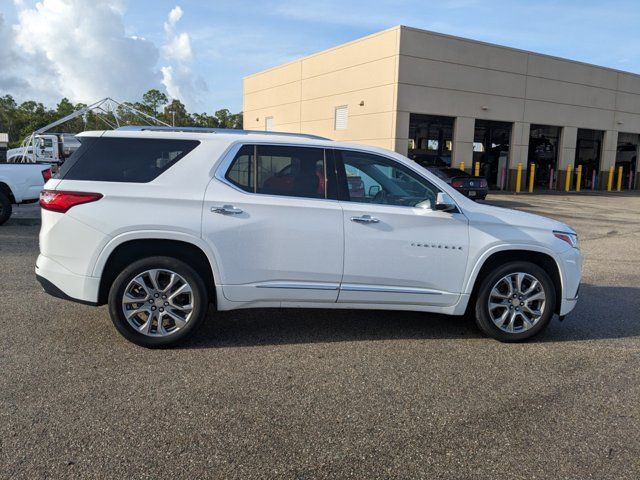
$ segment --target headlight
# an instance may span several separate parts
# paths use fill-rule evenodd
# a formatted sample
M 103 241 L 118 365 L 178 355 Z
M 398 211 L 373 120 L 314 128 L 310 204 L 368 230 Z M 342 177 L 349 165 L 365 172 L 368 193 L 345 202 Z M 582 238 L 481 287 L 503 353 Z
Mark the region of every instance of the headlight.
M 553 231 L 554 236 L 566 242 L 574 248 L 579 248 L 578 235 L 573 232 Z

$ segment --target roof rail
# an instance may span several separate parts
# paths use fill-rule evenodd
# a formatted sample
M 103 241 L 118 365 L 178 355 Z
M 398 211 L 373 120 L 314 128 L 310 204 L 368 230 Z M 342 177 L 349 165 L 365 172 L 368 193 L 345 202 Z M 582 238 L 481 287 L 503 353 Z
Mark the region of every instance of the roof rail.
M 251 130 L 216 128 L 194 127 L 174 127 L 152 126 L 138 126 L 132 125 L 118 128 L 116 129 L 120 131 L 147 131 L 170 132 L 183 132 L 206 133 L 229 134 L 247 135 L 252 134 L 266 135 L 283 136 L 299 137 L 318 140 L 332 140 L 325 137 L 309 134 L 286 132 Z

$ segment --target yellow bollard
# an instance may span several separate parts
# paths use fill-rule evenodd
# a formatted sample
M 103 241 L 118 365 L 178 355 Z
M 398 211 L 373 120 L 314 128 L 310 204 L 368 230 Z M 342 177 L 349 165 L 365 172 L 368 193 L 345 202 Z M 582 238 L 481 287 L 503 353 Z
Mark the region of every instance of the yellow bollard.
M 465 171 L 465 164 L 463 160 L 461 163 L 460 161 L 459 168 L 460 170 Z
M 478 160 L 475 164 L 475 176 L 478 177 L 480 176 L 480 163 Z
M 610 165 L 609 172 L 607 186 L 607 191 L 610 192 L 611 192 L 612 188 L 614 172 L 614 167 Z
M 582 168 L 582 165 L 578 165 L 577 169 L 576 170 L 576 183 L 575 190 L 576 192 L 580 192 L 581 186 Z
M 518 163 L 517 166 L 516 186 L 516 190 L 515 191 L 516 193 L 520 193 L 521 188 L 522 172 L 522 163 Z
M 622 185 L 623 167 L 621 166 L 619 166 L 618 171 L 617 186 L 617 190 L 619 193 L 622 189 Z
M 528 188 L 529 193 L 532 193 L 534 188 L 535 170 L 535 163 L 531 163 L 530 175 L 529 182 L 529 190 Z
M 570 190 L 571 180 L 572 170 L 572 166 L 570 163 L 567 167 L 565 182 L 565 192 L 569 192 Z

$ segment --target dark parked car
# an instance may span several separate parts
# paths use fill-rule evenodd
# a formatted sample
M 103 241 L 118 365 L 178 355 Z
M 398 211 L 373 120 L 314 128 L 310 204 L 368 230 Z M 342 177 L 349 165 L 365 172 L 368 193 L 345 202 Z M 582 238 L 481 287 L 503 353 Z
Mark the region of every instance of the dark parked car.
M 488 185 L 485 178 L 472 176 L 465 172 L 456 168 L 444 167 L 434 167 L 426 166 L 428 170 L 449 184 L 454 188 L 469 198 L 476 200 L 484 200 L 488 192 Z

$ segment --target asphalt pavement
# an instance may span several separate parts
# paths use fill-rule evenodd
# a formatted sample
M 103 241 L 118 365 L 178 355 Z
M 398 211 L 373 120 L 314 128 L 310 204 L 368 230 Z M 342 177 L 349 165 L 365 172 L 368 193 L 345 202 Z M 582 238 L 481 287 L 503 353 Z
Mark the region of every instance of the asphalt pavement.
M 0 230 L 0 478 L 285 478 L 289 479 L 346 478 L 639 479 L 640 471 L 640 197 L 609 195 L 489 196 L 489 202 L 551 216 L 567 222 L 578 231 L 586 258 L 581 296 L 577 309 L 562 322 L 556 320 L 533 342 L 507 345 L 482 337 L 469 319 L 403 312 L 311 310 L 255 310 L 213 314 L 196 339 L 177 349 L 150 351 L 126 342 L 113 328 L 106 307 L 93 308 L 48 297 L 37 285 L 33 272 L 38 246 L 38 207 L 22 207 Z

